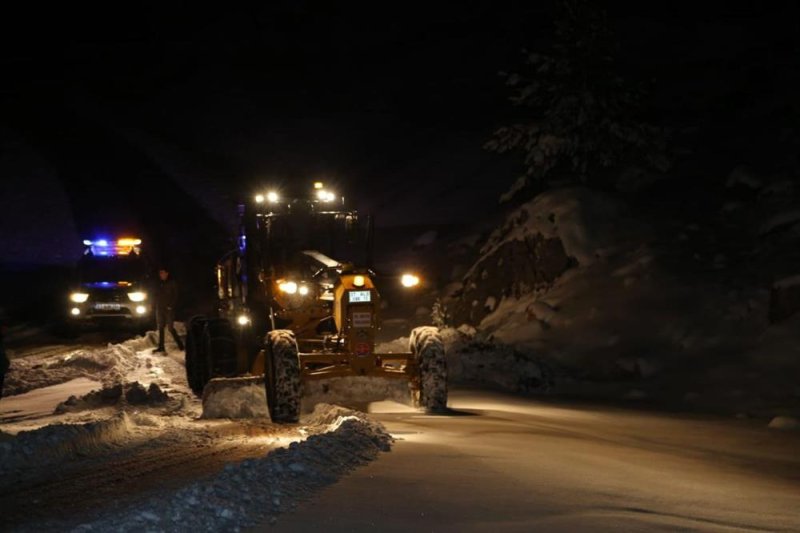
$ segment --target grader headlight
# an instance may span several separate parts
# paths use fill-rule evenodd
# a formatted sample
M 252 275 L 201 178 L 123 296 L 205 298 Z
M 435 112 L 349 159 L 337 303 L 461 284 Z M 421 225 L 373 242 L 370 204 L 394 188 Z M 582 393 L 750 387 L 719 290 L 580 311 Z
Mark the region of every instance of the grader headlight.
M 284 293 L 292 295 L 298 293 L 298 284 L 293 281 L 281 281 L 278 286 L 279 290 Z
M 336 200 L 336 195 L 334 192 L 323 189 L 317 189 L 316 192 L 316 196 L 319 201 L 324 202 L 332 202 Z
M 362 287 L 365 285 L 366 281 L 365 277 L 361 275 L 355 275 L 352 282 L 354 287 Z

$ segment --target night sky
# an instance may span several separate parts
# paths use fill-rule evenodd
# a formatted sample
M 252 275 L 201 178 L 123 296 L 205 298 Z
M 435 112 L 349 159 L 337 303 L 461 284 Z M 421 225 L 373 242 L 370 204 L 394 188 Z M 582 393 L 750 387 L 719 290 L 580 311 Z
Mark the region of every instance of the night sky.
M 486 134 L 510 113 L 498 71 L 518 67 L 521 48 L 546 45 L 552 31 L 550 2 L 469 2 L 464 5 L 374 4 L 370 7 L 325 5 L 308 2 L 272 2 L 259 7 L 207 9 L 185 6 L 121 9 L 117 6 L 83 9 L 74 6 L 6 14 L 3 21 L 5 96 L 38 105 L 91 107 L 99 114 L 109 107 L 120 122 L 130 122 L 190 147 L 200 146 L 225 159 L 232 175 L 256 176 L 269 173 L 302 175 L 312 172 L 366 175 L 374 163 L 397 151 L 413 150 L 444 132 Z M 751 2 L 651 3 L 607 2 L 611 20 L 622 44 L 621 59 L 637 77 L 657 78 L 657 97 L 686 99 L 688 95 L 672 91 L 689 79 L 716 77 L 724 85 L 737 64 L 742 75 L 738 91 L 746 91 L 758 69 L 773 70 L 796 58 L 798 12 L 791 4 Z M 704 99 L 696 98 L 682 107 L 691 112 Z M 259 139 L 274 140 L 265 150 Z
M 166 169 L 129 140 L 125 132 L 136 131 L 180 154 L 231 197 L 247 195 L 259 184 L 323 178 L 334 183 L 386 223 L 407 224 L 409 210 L 417 209 L 413 220 L 440 224 L 474 220 L 476 211 L 493 212 L 497 199 L 519 172 L 516 159 L 488 153 L 481 148 L 495 127 L 515 116 L 499 71 L 512 71 L 521 65 L 521 50 L 545 48 L 552 40 L 553 2 L 482 2 L 421 4 L 321 5 L 309 2 L 273 2 L 256 7 L 134 6 L 11 8 L 2 19 L 4 123 L 55 165 L 79 214 L 81 231 L 90 231 L 112 211 L 134 217 L 147 208 L 163 216 L 182 196 Z M 736 163 L 769 162 L 774 143 L 755 131 L 786 119 L 785 107 L 796 104 L 799 8 L 793 2 L 716 2 L 604 3 L 621 46 L 618 60 L 627 75 L 649 88 L 646 112 L 657 122 L 682 133 L 684 159 L 676 166 L 683 178 L 726 174 Z M 111 201 L 108 192 L 135 182 L 145 191 Z M 162 199 L 147 199 L 153 189 L 166 189 Z M 198 206 L 186 205 L 181 216 L 186 216 Z

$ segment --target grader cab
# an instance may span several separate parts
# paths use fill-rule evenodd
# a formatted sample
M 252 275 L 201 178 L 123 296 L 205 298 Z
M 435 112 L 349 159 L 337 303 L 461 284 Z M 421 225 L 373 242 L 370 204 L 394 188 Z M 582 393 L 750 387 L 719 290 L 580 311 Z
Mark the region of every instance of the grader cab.
M 263 375 L 269 412 L 274 422 L 297 422 L 304 381 L 351 376 L 370 376 L 408 380 L 412 402 L 431 411 L 442 411 L 447 404 L 447 377 L 444 347 L 436 327 L 416 327 L 411 333 L 408 353 L 376 353 L 376 336 L 380 326 L 380 295 L 372 268 L 373 219 L 344 208 L 344 200 L 317 183 L 309 194 L 284 199 L 277 191 L 256 196 L 250 204 L 240 206 L 240 222 L 236 248 L 221 258 L 216 267 L 218 307 L 216 317 L 198 316 L 190 321 L 187 330 L 186 357 L 187 378 L 193 391 L 200 396 L 218 387 L 236 386 L 234 378 L 257 380 Z M 402 280 L 406 287 L 419 280 L 410 275 Z M 332 257 L 347 257 L 346 262 Z

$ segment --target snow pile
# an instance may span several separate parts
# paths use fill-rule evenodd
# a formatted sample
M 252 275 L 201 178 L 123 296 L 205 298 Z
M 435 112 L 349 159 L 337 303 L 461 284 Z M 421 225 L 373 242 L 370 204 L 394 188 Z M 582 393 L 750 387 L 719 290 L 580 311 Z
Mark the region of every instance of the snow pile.
M 170 397 L 155 383 L 151 383 L 147 389 L 137 381 L 130 383 L 119 383 L 96 390 L 80 397 L 71 396 L 65 401 L 60 403 L 55 410 L 56 414 L 94 409 L 113 406 L 138 405 L 157 405 L 166 403 Z
M 516 392 L 545 392 L 554 384 L 555 372 L 552 365 L 545 362 L 532 350 L 514 346 L 482 337 L 476 334 L 475 330 L 467 326 L 458 329 L 446 328 L 441 332 L 445 345 L 447 356 L 449 377 L 453 382 L 488 386 Z
M 155 346 L 155 332 L 149 332 L 146 336 L 134 338 L 119 344 L 110 344 L 105 349 L 95 350 L 76 350 L 57 356 L 19 358 L 13 360 L 5 382 L 4 395 L 13 395 L 48 386 L 66 382 L 81 377 L 85 377 L 111 384 L 124 380 L 124 376 L 136 367 L 136 352 Z
M 149 331 L 143 336 L 139 336 L 118 344 L 109 344 L 106 348 L 73 350 L 56 356 L 49 355 L 40 357 L 35 356 L 13 359 L 5 381 L 4 394 L 10 396 L 20 394 L 36 389 L 67 382 L 77 378 L 83 377 L 102 382 L 106 386 L 111 387 L 120 383 L 125 383 L 134 371 L 142 371 L 144 366 L 155 372 L 153 363 L 145 360 L 150 356 L 148 352 L 157 345 L 157 332 Z M 169 335 L 166 346 L 170 350 L 174 350 L 175 346 Z M 183 324 L 176 323 L 176 329 L 183 334 Z
M 5 483 L 23 474 L 29 475 L 28 470 L 54 464 L 79 455 L 84 455 L 106 449 L 127 438 L 134 426 L 127 414 L 123 412 L 112 418 L 83 424 L 58 424 L 46 426 L 37 430 L 20 432 L 12 439 L 0 443 L 0 478 Z
M 229 418 L 233 419 L 250 418 L 269 418 L 267 406 L 266 395 L 263 377 L 254 377 L 252 378 L 216 378 L 208 383 L 204 391 L 202 400 L 203 410 L 202 418 Z
M 440 332 L 445 345 L 448 370 L 448 381 L 452 384 L 478 385 L 518 392 L 546 392 L 552 385 L 556 375 L 552 365 L 546 363 L 531 350 L 517 347 L 490 339 L 478 333 L 476 329 L 465 324 L 458 328 L 444 328 Z M 378 345 L 375 349 L 381 352 L 395 352 L 408 350 L 409 338 L 403 337 Z M 399 402 L 399 397 L 386 396 Z
M 411 398 L 408 380 L 404 378 L 393 379 L 389 378 L 357 376 L 341 377 L 322 380 L 308 380 L 303 383 L 304 388 L 301 409 L 306 413 L 319 403 L 333 403 L 355 408 L 362 408 L 365 403 L 387 400 L 393 400 L 401 403 L 410 404 Z M 408 341 L 406 337 L 405 342 L 406 349 L 396 351 L 407 352 Z M 382 346 L 378 350 L 383 352 Z
M 296 503 L 355 468 L 376 458 L 380 452 L 389 450 L 392 439 L 381 425 L 369 420 L 364 414 L 329 405 L 319 405 L 306 421 L 321 425 L 319 434 L 314 434 L 304 441 L 291 443 L 289 447 L 276 450 L 261 459 L 250 459 L 237 464 L 230 464 L 217 476 L 191 485 L 176 492 L 158 494 L 134 506 L 99 516 L 96 520 L 78 526 L 75 531 L 103 531 L 108 530 L 138 532 L 144 530 L 179 531 L 235 531 L 264 522 L 275 523 L 278 515 L 295 507 Z

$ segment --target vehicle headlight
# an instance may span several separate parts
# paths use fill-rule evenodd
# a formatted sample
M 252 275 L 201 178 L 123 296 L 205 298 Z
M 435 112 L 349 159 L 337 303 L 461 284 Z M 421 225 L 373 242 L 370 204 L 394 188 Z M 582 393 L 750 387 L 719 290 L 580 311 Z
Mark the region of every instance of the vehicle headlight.
M 318 200 L 325 202 L 330 202 L 335 201 L 336 197 L 335 193 L 320 188 L 317 192 L 317 196 Z
M 283 292 L 290 294 L 295 294 L 298 290 L 298 286 L 296 282 L 291 281 L 279 282 L 279 289 Z
M 276 203 L 278 202 L 280 198 L 277 192 L 273 191 L 269 191 L 266 197 L 267 199 L 270 203 Z
M 89 293 L 73 292 L 75 293 L 71 293 L 69 297 L 72 302 L 77 303 L 83 303 L 87 301 L 89 296 Z
M 420 278 L 416 275 L 412 274 L 404 274 L 401 278 L 401 283 L 404 287 L 409 288 L 417 286 L 420 282 Z
M 250 324 L 251 320 L 249 316 L 245 315 L 239 315 L 237 319 L 238 324 L 242 326 L 246 326 L 246 325 Z
M 363 287 L 365 284 L 365 277 L 361 275 L 355 275 L 353 279 L 353 285 L 356 287 Z
M 144 301 L 147 297 L 146 292 L 137 291 L 136 292 L 132 292 L 128 293 L 128 295 L 129 299 L 133 302 L 140 302 Z
M 298 289 L 299 294 L 303 296 L 305 296 L 309 294 L 309 290 L 308 286 L 304 285 L 301 285 Z

